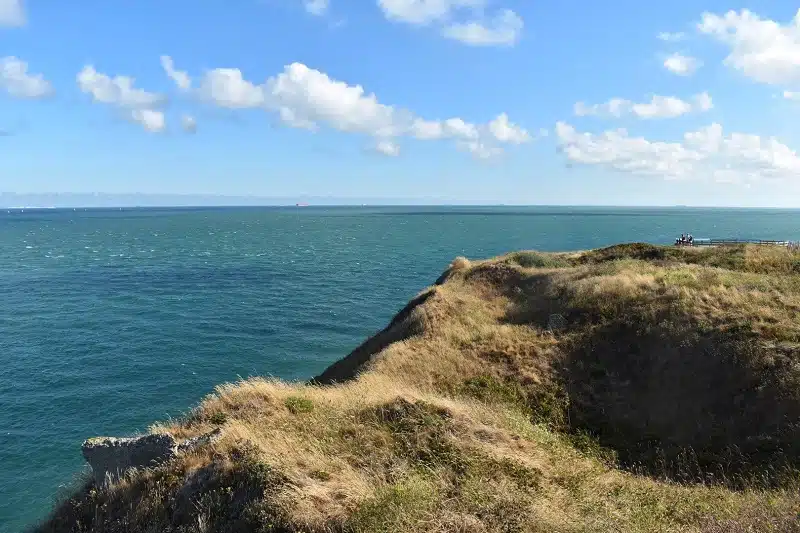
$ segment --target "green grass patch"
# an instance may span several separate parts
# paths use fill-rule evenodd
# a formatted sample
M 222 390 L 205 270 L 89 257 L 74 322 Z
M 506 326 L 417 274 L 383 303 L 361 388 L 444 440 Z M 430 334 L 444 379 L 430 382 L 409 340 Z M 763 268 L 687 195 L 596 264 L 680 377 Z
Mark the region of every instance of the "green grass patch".
M 614 449 L 601 445 L 597 438 L 583 430 L 579 430 L 565 436 L 570 444 L 584 455 L 595 459 L 609 467 L 615 467 L 618 463 L 618 454 Z
M 410 459 L 419 467 L 424 469 L 439 468 L 447 469 L 458 475 L 462 475 L 469 468 L 468 459 L 456 443 L 452 429 L 452 416 L 447 410 L 422 401 L 410 402 L 401 398 L 379 407 L 376 412 L 380 424 L 387 426 L 391 433 L 398 455 Z
M 432 514 L 439 500 L 439 494 L 435 483 L 422 475 L 416 474 L 405 478 L 379 491 L 376 496 L 366 501 L 357 509 L 348 522 L 345 530 L 357 533 L 391 533 L 403 531 L 416 531 L 424 529 L 425 519 Z
M 518 383 L 510 383 L 502 381 L 493 376 L 487 375 L 467 379 L 462 385 L 460 390 L 460 394 L 480 400 L 487 403 L 505 403 L 519 405 L 524 405 L 526 396 L 524 391 Z
M 535 424 L 542 424 L 553 430 L 564 430 L 568 429 L 568 418 L 569 398 L 564 388 L 555 382 L 543 384 L 530 391 L 527 400 L 532 422 Z
M 314 410 L 314 403 L 309 399 L 298 396 L 289 396 L 284 400 L 284 404 L 288 410 L 294 414 L 308 413 Z

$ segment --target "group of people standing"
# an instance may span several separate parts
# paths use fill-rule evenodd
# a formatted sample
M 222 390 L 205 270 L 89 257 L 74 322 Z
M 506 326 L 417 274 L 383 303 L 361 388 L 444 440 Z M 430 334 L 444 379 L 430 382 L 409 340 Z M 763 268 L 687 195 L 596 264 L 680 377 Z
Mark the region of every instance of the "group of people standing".
M 687 245 L 692 246 L 693 244 L 693 236 L 690 234 L 681 234 L 680 238 L 676 238 L 676 245 Z

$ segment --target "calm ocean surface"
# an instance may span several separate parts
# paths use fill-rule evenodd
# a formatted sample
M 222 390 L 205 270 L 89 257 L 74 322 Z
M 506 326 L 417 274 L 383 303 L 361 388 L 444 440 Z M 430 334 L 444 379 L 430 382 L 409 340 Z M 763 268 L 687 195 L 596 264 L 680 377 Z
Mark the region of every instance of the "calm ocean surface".
M 220 383 L 254 375 L 272 375 L 287 379 L 305 379 L 319 372 L 383 326 L 414 294 L 433 282 L 455 256 L 482 258 L 517 249 L 562 250 L 587 249 L 629 240 L 668 244 L 683 231 L 697 236 L 800 240 L 800 211 L 655 208 L 488 208 L 388 207 L 308 208 L 235 208 L 0 211 L 0 533 L 19 531 L 45 514 L 62 488 L 84 467 L 79 444 L 90 435 L 126 435 L 146 429 L 149 423 L 185 412 Z

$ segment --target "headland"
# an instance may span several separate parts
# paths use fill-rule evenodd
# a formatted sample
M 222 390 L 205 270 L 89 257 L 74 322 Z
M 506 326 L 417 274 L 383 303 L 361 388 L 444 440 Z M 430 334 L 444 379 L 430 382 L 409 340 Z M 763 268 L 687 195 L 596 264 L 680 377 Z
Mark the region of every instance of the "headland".
M 480 262 L 458 257 L 434 285 L 420 293 L 383 330 L 307 384 L 257 378 L 221 386 L 183 419 L 153 425 L 149 439 L 167 443 L 163 460 L 104 479 L 89 479 L 55 510 L 38 532 L 379 531 L 703 532 L 800 531 L 800 255 L 790 248 L 746 245 L 700 248 L 631 244 L 577 253 L 518 252 Z

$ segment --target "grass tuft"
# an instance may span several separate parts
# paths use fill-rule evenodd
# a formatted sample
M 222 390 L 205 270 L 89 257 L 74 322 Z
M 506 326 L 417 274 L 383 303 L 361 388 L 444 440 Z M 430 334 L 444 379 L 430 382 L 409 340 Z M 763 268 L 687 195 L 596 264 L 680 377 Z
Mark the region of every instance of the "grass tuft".
M 289 396 L 284 400 L 284 404 L 289 411 L 294 414 L 309 413 L 314 410 L 314 405 L 312 400 L 297 396 Z

